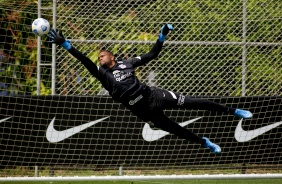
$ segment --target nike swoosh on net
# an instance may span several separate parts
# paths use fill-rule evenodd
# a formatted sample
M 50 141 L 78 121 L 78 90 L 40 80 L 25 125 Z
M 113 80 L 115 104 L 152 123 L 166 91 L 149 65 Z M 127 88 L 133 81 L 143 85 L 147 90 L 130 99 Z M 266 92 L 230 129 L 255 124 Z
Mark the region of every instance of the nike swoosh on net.
M 5 121 L 11 118 L 12 117 L 8 117 L 8 118 L 1 119 L 0 122 L 1 124 L 4 120 Z
M 150 127 L 148 123 L 146 123 L 143 128 L 142 135 L 144 140 L 149 142 L 158 140 L 167 135 L 171 133 L 161 130 L 154 130 Z M 188 121 L 186 121 L 185 122 L 178 124 L 183 127 L 198 120 L 199 119 L 203 117 L 199 117 Z
M 62 131 L 58 131 L 54 129 L 54 126 L 55 116 L 49 125 L 46 132 L 46 137 L 48 141 L 52 143 L 56 143 L 64 140 L 84 130 L 89 127 L 102 121 L 105 119 L 109 118 L 107 117 L 103 118 L 93 121 L 87 123 L 71 128 Z
M 246 142 L 255 138 L 256 137 L 257 137 L 272 129 L 277 127 L 278 126 L 282 124 L 282 120 L 281 122 L 277 122 L 270 125 L 265 126 L 254 130 L 249 130 L 247 131 L 243 130 L 242 125 L 242 120 L 244 119 L 241 119 L 238 124 L 235 131 L 235 139 L 239 142 Z

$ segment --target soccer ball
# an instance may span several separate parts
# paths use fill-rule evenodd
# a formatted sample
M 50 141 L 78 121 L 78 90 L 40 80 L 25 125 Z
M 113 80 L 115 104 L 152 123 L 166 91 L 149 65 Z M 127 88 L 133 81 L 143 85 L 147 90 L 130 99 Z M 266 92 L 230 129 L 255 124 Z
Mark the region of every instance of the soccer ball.
M 35 20 L 34 20 L 32 24 L 32 29 L 33 33 L 37 35 L 38 36 L 42 36 L 48 34 L 50 30 L 50 26 L 49 22 L 45 19 L 43 18 L 39 18 Z

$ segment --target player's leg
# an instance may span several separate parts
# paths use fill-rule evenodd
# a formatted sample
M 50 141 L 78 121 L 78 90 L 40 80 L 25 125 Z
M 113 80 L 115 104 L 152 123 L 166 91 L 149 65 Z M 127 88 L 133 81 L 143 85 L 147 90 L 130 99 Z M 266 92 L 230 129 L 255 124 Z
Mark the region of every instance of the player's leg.
M 183 94 L 172 92 L 167 90 L 156 88 L 154 88 L 153 91 L 154 99 L 152 100 L 155 105 L 156 106 L 162 109 L 173 108 L 178 108 L 197 109 L 202 110 L 217 111 L 235 115 L 235 116 L 243 118 L 250 118 L 252 117 L 252 113 L 250 111 L 232 108 L 212 101 L 206 99 L 194 98 L 182 95 Z
M 173 121 L 166 116 L 164 114 L 162 111 L 155 111 L 157 112 L 153 112 L 151 116 L 151 121 L 154 125 L 156 127 L 170 133 L 175 135 L 183 139 L 197 143 L 199 143 L 204 147 L 211 149 L 211 151 L 217 154 L 218 154 L 221 152 L 221 148 L 217 145 L 211 142 L 208 138 L 204 137 L 202 138 L 193 133 L 187 129 L 181 126 L 177 123 Z

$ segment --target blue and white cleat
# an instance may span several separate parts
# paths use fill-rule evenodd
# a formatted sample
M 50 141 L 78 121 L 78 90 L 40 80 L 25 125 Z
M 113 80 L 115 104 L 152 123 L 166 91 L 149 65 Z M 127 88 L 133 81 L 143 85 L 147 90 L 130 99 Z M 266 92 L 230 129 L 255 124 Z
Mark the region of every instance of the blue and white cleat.
M 221 148 L 217 145 L 211 142 L 208 138 L 204 137 L 202 138 L 206 140 L 206 145 L 205 143 L 204 147 L 208 148 L 213 152 L 216 154 L 220 154 L 221 152 Z
M 238 109 L 236 109 L 234 115 L 235 116 L 246 119 L 249 119 L 253 117 L 253 115 L 250 111 Z

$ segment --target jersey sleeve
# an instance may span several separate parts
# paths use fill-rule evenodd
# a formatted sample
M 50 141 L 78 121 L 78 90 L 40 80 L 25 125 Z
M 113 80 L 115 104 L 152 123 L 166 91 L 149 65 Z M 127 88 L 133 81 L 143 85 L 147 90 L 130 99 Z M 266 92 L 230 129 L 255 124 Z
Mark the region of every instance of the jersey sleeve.
M 99 70 L 98 66 L 94 63 L 86 56 L 76 49 L 77 48 L 72 47 L 68 52 L 71 54 L 83 64 L 92 75 L 98 79 L 99 75 Z
M 158 39 L 155 44 L 151 50 L 149 52 L 137 57 L 133 58 L 132 57 L 130 61 L 132 62 L 133 67 L 136 67 L 144 65 L 150 61 L 156 58 L 159 54 L 162 48 L 163 44 L 163 42 L 160 42 Z

